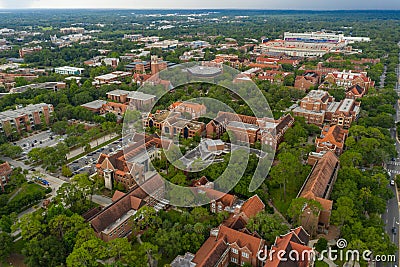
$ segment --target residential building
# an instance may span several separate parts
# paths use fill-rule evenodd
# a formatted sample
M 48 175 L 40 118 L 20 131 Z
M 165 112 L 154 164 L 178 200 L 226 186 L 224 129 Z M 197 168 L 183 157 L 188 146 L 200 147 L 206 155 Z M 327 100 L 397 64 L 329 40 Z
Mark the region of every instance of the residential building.
M 103 107 L 103 105 L 107 104 L 107 101 L 101 100 L 94 100 L 94 101 L 83 104 L 80 106 L 91 111 L 94 113 L 100 114 Z
M 315 144 L 316 142 L 316 152 L 319 153 L 323 151 L 330 151 L 334 153 L 338 156 L 342 154 L 344 149 L 345 141 L 348 135 L 348 131 L 343 129 L 341 126 L 335 125 L 333 126 L 325 125 L 322 129 L 320 137 L 316 139 Z
M 97 85 L 112 84 L 121 84 L 121 80 L 131 77 L 133 75 L 129 72 L 116 71 L 111 73 L 95 77 L 93 83 L 93 85 Z
M 320 76 L 315 72 L 305 72 L 303 75 L 299 76 L 296 77 L 294 87 L 301 90 L 306 91 L 317 86 L 319 84 L 320 80 Z
M 360 111 L 360 102 L 357 102 L 353 99 L 345 99 L 340 102 L 340 103 L 338 107 L 334 113 L 332 114 L 331 125 L 339 125 L 344 127 L 345 128 L 350 128 L 352 123 L 356 121 L 358 119 Z
M 42 48 L 41 46 L 36 46 L 34 47 L 24 47 L 19 50 L 19 54 L 20 58 L 24 58 L 25 56 L 25 55 L 34 53 L 39 52 L 43 49 Z
M 135 221 L 133 218 L 139 209 L 144 206 L 154 207 L 157 210 L 163 208 L 163 205 L 159 204 L 157 200 L 163 198 L 165 188 L 162 182 L 162 178 L 157 174 L 140 186 L 136 185 L 126 194 L 116 190 L 113 197 L 113 203 L 102 210 L 92 215 L 83 214 L 94 230 L 97 237 L 107 242 L 115 239 L 129 236 L 132 232 L 132 228 Z
M 339 169 L 339 161 L 336 155 L 331 151 L 327 151 L 314 165 L 310 173 L 302 187 L 297 197 L 315 200 L 321 204 L 322 210 L 317 215 L 308 207 L 303 208 L 303 214 L 301 219 L 302 225 L 309 233 L 313 234 L 317 232 L 324 232 L 330 227 L 330 219 L 333 202 L 329 198 L 336 180 Z
M 295 120 L 290 114 L 286 114 L 281 117 L 277 120 L 270 118 L 265 118 L 261 120 L 257 120 L 260 127 L 259 137 L 258 138 L 262 144 L 268 145 L 274 149 L 277 149 L 278 145 L 283 141 L 284 135 L 289 128 L 293 126 Z
M 81 68 L 72 67 L 66 66 L 62 67 L 55 68 L 55 73 L 57 73 L 63 75 L 82 75 L 82 74 L 85 69 Z
M 9 182 L 12 171 L 12 169 L 8 162 L 4 162 L 6 163 L 0 164 L 0 185 L 3 193 L 5 191 L 5 187 L 7 184 Z
M 128 108 L 128 105 L 120 103 L 110 102 L 105 103 L 107 104 L 103 104 L 100 112 L 101 114 L 112 113 L 116 115 L 118 119 L 120 121 Z
M 205 105 L 191 102 L 183 102 L 179 101 L 174 103 L 169 106 L 169 110 L 171 111 L 190 114 L 190 115 L 192 119 L 199 118 L 204 115 L 206 114 L 207 109 Z
M 308 267 L 313 266 L 314 262 L 314 253 L 312 248 L 307 246 L 310 239 L 310 235 L 300 226 L 299 228 L 293 229 L 288 233 L 284 235 L 280 236 L 276 238 L 271 250 L 266 252 L 267 254 L 271 251 L 280 252 L 267 255 L 264 267 Z M 299 260 L 294 260 L 288 256 L 291 255 L 299 255 Z M 284 251 L 285 255 L 282 255 Z M 281 253 L 281 256 L 278 254 Z
M 351 86 L 346 89 L 346 98 L 351 99 L 359 99 L 363 97 L 366 93 L 366 91 L 365 87 L 361 86 L 358 84 Z
M 344 70 L 342 71 L 337 71 L 330 73 L 326 76 L 324 80 L 324 84 L 322 86 L 330 88 L 331 87 L 343 87 L 345 88 L 350 87 L 354 85 L 360 85 L 360 86 L 365 88 L 366 92 L 370 88 L 374 86 L 375 82 L 371 80 L 372 79 L 368 77 L 366 72 L 359 72 L 361 73 L 352 72 L 350 69 L 348 72 Z
M 155 102 L 156 98 L 156 96 L 147 94 L 137 91 L 113 90 L 115 91 L 108 92 L 107 94 L 107 98 L 113 101 L 119 102 L 120 103 L 129 104 L 136 108 L 137 109 L 141 109 L 144 107 L 149 107 Z
M 181 112 L 174 112 L 163 110 L 149 115 L 143 122 L 144 127 L 154 127 L 160 130 L 164 137 L 172 137 L 180 135 L 184 138 L 192 138 L 196 136 L 202 136 L 203 132 L 205 129 L 205 124 L 194 120 L 190 120 L 183 118 Z
M 30 131 L 36 127 L 34 126 L 40 125 L 44 122 L 49 125 L 50 120 L 50 116 L 54 109 L 51 104 L 47 104 L 41 103 L 42 104 L 29 105 L 22 108 L 18 108 L 14 110 L 7 110 L 0 113 L 0 131 L 6 134 L 7 136 L 11 134 L 14 130 L 20 133 L 23 131 Z
M 66 87 L 66 83 L 62 82 L 45 82 L 47 83 L 33 84 L 29 84 L 24 86 L 16 87 L 10 89 L 10 93 L 22 93 L 28 90 L 33 89 L 43 89 L 50 90 L 56 92 L 60 89 L 65 89 Z
M 320 126 L 322 126 L 326 118 L 326 113 L 330 113 L 329 117 L 332 113 L 336 111 L 337 105 L 332 96 L 330 96 L 328 92 L 321 90 L 313 90 L 308 93 L 308 95 L 301 100 L 298 107 L 296 107 L 293 111 L 294 116 L 304 117 L 307 123 L 314 124 Z
M 284 133 L 293 125 L 294 121 L 293 117 L 289 114 L 283 115 L 280 119 L 276 120 L 269 118 L 265 118 L 259 119 L 254 117 L 225 112 L 219 112 L 216 118 L 209 122 L 206 127 L 207 137 L 211 139 L 215 138 L 220 139 L 223 133 L 230 131 L 239 142 L 246 142 L 253 144 L 259 140 L 262 144 L 268 145 L 275 149 L 283 139 Z

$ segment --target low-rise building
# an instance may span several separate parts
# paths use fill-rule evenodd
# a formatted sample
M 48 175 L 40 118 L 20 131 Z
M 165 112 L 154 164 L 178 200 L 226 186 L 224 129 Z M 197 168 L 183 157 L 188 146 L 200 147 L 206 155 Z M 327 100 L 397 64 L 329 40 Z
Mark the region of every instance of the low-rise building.
M 207 137 L 211 139 L 220 139 L 223 134 L 227 131 L 229 131 L 234 135 L 233 138 L 240 142 L 246 142 L 252 144 L 259 141 L 263 144 L 270 146 L 275 150 L 282 140 L 285 133 L 294 123 L 294 118 L 289 114 L 283 115 L 280 119 L 276 120 L 272 118 L 259 118 L 226 112 L 219 112 L 216 118 L 209 122 L 206 127 Z
M 114 183 L 120 183 L 127 189 L 131 189 L 137 184 L 143 184 L 150 176 L 154 174 L 152 170 L 151 161 L 160 157 L 160 148 L 169 146 L 170 142 L 155 137 L 136 134 L 130 145 L 109 155 L 105 154 L 101 154 L 96 164 L 97 172 L 105 181 L 105 187 L 112 190 Z
M 340 102 L 340 103 L 338 107 L 334 113 L 332 114 L 331 125 L 339 125 L 347 129 L 351 127 L 351 124 L 357 120 L 359 116 L 360 110 L 360 102 L 357 102 L 353 99 L 345 99 Z
M 68 66 L 63 66 L 65 67 L 61 67 L 55 68 L 55 73 L 57 73 L 63 75 L 82 75 L 82 74 L 85 69 L 81 68 L 72 67 Z
M 306 72 L 302 75 L 297 77 L 296 76 L 294 88 L 299 89 L 305 91 L 315 87 L 319 84 L 320 80 L 320 76 L 315 72 Z
M 115 90 L 107 93 L 107 98 L 113 101 L 119 102 L 120 103 L 129 104 L 137 109 L 141 109 L 144 107 L 149 107 L 155 102 L 156 98 L 156 96 L 147 94 L 141 92 L 135 91 Z
M 95 77 L 93 83 L 93 85 L 116 84 L 121 84 L 121 80 L 132 76 L 133 75 L 129 72 L 116 71 L 111 73 Z
M 94 100 L 94 101 L 83 104 L 80 106 L 91 111 L 94 113 L 101 114 L 101 111 L 103 107 L 103 105 L 107 104 L 107 101 L 101 100 Z
M 310 239 L 310 235 L 300 226 L 299 228 L 293 229 L 288 233 L 284 235 L 278 237 L 277 236 L 271 250 L 279 253 L 268 254 L 271 257 L 266 257 L 266 261 L 264 267 L 281 267 L 285 266 L 290 267 L 308 267 L 313 266 L 314 262 L 314 253 L 312 248 L 307 246 Z M 287 255 L 300 255 L 297 259 L 294 257 L 291 258 Z M 287 256 L 279 256 L 279 254 Z
M 174 103 L 169 106 L 169 110 L 171 111 L 190 114 L 191 118 L 193 119 L 198 118 L 207 113 L 207 109 L 205 105 L 191 102 L 183 102 L 179 101 Z
M 312 90 L 302 99 L 297 107 L 293 109 L 293 116 L 304 117 L 307 123 L 314 124 L 318 126 L 322 126 L 325 121 L 331 121 L 333 113 L 338 109 L 340 103 L 336 102 L 334 98 L 330 96 L 328 92 L 321 90 Z
M 330 224 L 330 219 L 333 202 L 329 198 L 336 180 L 340 165 L 338 159 L 334 153 L 328 150 L 314 165 L 310 173 L 302 187 L 297 197 L 315 200 L 321 204 L 322 208 L 317 214 L 308 207 L 304 207 L 302 218 L 301 216 L 302 226 L 310 233 L 323 232 L 329 228 Z
M 158 201 L 155 199 L 162 199 L 165 189 L 163 186 L 162 179 L 158 174 L 152 177 L 145 183 L 140 186 L 133 187 L 127 194 L 117 191 L 114 194 L 113 199 L 113 203 L 102 210 L 89 217 L 87 220 L 94 230 L 97 237 L 107 242 L 119 238 L 128 237 L 132 232 L 132 228 L 135 221 L 133 218 L 139 209 L 144 206 L 155 207 L 157 211 Z
M 22 93 L 28 90 L 33 89 L 43 89 L 50 90 L 56 92 L 60 89 L 65 89 L 66 87 L 66 83 L 62 82 L 45 82 L 47 83 L 33 84 L 29 84 L 24 86 L 16 87 L 10 89 L 10 93 Z
M 5 191 L 5 187 L 7 184 L 9 182 L 12 171 L 12 169 L 8 162 L 4 162 L 6 163 L 0 164 L 0 185 L 3 192 Z
M 4 133 L 8 136 L 14 131 L 20 133 L 23 131 L 30 131 L 36 127 L 34 126 L 40 125 L 43 123 L 49 124 L 50 120 L 50 116 L 54 109 L 51 104 L 47 104 L 41 103 L 42 104 L 29 105 L 22 108 L 18 108 L 14 110 L 9 110 L 0 112 L 0 132 Z
M 37 46 L 35 47 L 24 47 L 19 50 L 19 54 L 20 58 L 24 58 L 26 56 L 24 55 L 30 54 L 37 53 L 35 52 L 39 52 L 43 49 L 42 48 L 41 46 Z
M 359 99 L 363 97 L 366 93 L 366 91 L 365 87 L 361 86 L 358 84 L 352 86 L 347 88 L 346 91 L 346 98 L 351 99 Z
M 320 137 L 316 139 L 315 144 L 316 142 L 316 152 L 319 153 L 325 151 L 330 151 L 334 153 L 338 156 L 342 154 L 344 149 L 345 141 L 348 135 L 348 131 L 343 129 L 341 126 L 336 125 L 332 126 L 327 125 L 322 128 L 322 129 Z
M 347 88 L 357 84 L 363 87 L 368 91 L 369 88 L 374 86 L 375 83 L 368 77 L 366 72 L 361 72 L 359 73 L 353 72 L 350 70 L 348 71 L 344 70 L 342 71 L 337 71 L 330 73 L 325 77 L 324 84 L 323 86 L 334 86 Z

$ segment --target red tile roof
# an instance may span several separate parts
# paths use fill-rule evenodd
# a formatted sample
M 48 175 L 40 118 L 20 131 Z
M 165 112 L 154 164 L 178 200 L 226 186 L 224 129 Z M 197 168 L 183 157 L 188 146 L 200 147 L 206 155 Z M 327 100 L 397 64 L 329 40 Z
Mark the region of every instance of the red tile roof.
M 11 175 L 12 169 L 8 162 L 4 162 L 6 163 L 0 164 L 0 176 L 8 176 L 10 173 Z
M 254 195 L 254 196 L 248 199 L 243 205 L 241 209 L 241 213 L 242 212 L 248 217 L 246 218 L 251 218 L 253 217 L 265 209 L 265 205 L 262 200 L 257 196 L 259 195 Z

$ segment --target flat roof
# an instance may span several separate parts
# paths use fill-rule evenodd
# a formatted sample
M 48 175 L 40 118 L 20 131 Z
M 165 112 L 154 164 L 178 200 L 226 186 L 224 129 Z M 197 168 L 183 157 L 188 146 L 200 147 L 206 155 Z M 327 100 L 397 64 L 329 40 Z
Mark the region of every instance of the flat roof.
M 8 110 L 1 112 L 0 113 L 0 120 L 2 121 L 6 121 L 8 120 L 17 118 L 28 113 L 39 111 L 44 107 L 51 107 L 51 104 L 40 103 L 40 104 L 29 105 L 23 108 L 16 109 L 12 110 Z
M 132 99 L 143 100 L 150 100 L 154 98 L 156 98 L 156 96 L 154 95 L 146 94 L 142 92 L 136 91 L 131 91 L 133 92 L 129 92 L 128 97 L 128 98 Z
M 117 89 L 118 90 L 114 90 L 107 93 L 107 95 L 119 96 L 124 95 L 128 95 L 130 92 L 129 91 Z
M 97 100 L 90 102 L 80 105 L 83 107 L 95 109 L 99 109 L 105 104 L 107 104 L 107 101 L 101 100 Z
M 232 126 L 238 128 L 253 130 L 258 130 L 259 128 L 258 126 L 251 124 L 240 122 L 233 121 L 228 123 L 228 126 Z

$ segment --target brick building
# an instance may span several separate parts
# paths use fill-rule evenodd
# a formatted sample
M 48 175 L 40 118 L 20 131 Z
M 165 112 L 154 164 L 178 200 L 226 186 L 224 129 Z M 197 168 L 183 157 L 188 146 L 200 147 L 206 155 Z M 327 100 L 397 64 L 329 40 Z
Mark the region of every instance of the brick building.
M 331 125 L 339 125 L 345 128 L 350 128 L 352 123 L 356 121 L 358 119 L 360 111 L 360 102 L 357 102 L 353 99 L 345 99 L 340 102 L 340 103 L 338 107 L 332 115 L 332 117 L 331 122 L 330 120 Z
M 170 142 L 151 136 L 144 137 L 143 135 L 136 134 L 131 144 L 122 150 L 119 150 L 109 155 L 101 154 L 96 165 L 97 172 L 105 181 L 105 187 L 112 190 L 114 183 L 121 183 L 127 189 L 131 189 L 137 184 L 143 184 L 148 178 L 148 176 L 152 174 L 151 161 L 160 157 L 160 147 L 169 147 Z
M 338 156 L 342 154 L 344 149 L 345 141 L 348 135 L 348 131 L 337 125 L 331 126 L 326 125 L 322 129 L 320 137 L 316 139 L 315 144 L 316 142 L 316 152 L 319 153 L 325 151 L 330 151 L 334 153 Z
M 54 107 L 50 104 L 46 104 L 43 103 L 39 104 L 29 105 L 22 108 L 18 108 L 14 110 L 9 110 L 0 112 L 0 132 L 4 133 L 8 136 L 13 131 L 20 133 L 23 131 L 29 131 L 33 130 L 36 126 L 40 125 L 45 122 L 46 124 L 50 124 L 50 117 Z
M 97 237 L 107 242 L 119 238 L 128 237 L 132 232 L 132 227 L 134 222 L 133 218 L 139 209 L 144 206 L 154 207 L 156 210 L 160 209 L 164 206 L 158 203 L 157 199 L 162 199 L 165 192 L 164 184 L 161 177 L 157 174 L 144 183 L 139 186 L 134 186 L 127 194 L 117 191 L 116 190 L 112 199 L 113 203 L 102 210 L 94 213 L 95 214 L 83 214 L 94 230 Z
M 294 87 L 301 90 L 306 91 L 317 86 L 319 84 L 320 80 L 320 76 L 315 72 L 306 72 L 301 76 L 297 76 L 295 80 L 295 84 Z
M 12 171 L 12 169 L 8 162 L 4 162 L 6 163 L 0 164 L 0 183 L 1 189 L 4 193 L 5 190 L 5 187 L 7 184 L 9 182 Z
M 259 119 L 254 117 L 225 112 L 219 112 L 216 118 L 209 122 L 206 127 L 207 137 L 210 138 L 215 138 L 219 139 L 226 131 L 230 131 L 239 142 L 246 142 L 253 144 L 257 141 L 270 146 L 275 149 L 283 139 L 283 136 L 287 129 L 293 125 L 294 121 L 293 117 L 289 114 L 283 115 L 280 119 L 276 120 L 269 118 L 265 118 Z
M 181 102 L 179 101 L 174 103 L 169 106 L 169 110 L 171 111 L 183 113 L 189 113 L 192 118 L 193 119 L 198 118 L 207 113 L 207 109 L 205 105 L 191 102 Z
M 329 198 L 336 180 L 340 164 L 338 159 L 334 153 L 328 150 L 314 165 L 310 173 L 302 187 L 297 197 L 315 200 L 321 204 L 322 209 L 316 216 L 309 208 L 305 208 L 301 219 L 302 221 L 302 226 L 310 233 L 323 232 L 329 228 L 333 202 Z

